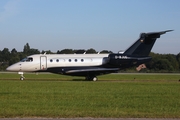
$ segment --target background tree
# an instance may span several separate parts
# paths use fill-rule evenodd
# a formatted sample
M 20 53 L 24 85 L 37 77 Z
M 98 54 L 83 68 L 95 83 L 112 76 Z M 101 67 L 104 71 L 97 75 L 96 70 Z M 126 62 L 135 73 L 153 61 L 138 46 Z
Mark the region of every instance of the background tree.
M 86 53 L 87 54 L 96 54 L 97 53 L 95 49 L 91 48 L 87 50 Z
M 147 68 L 152 72 L 174 72 L 179 71 L 179 64 L 177 60 L 176 61 L 176 56 L 172 54 L 164 54 L 150 53 L 150 55 L 152 58 L 152 60 L 146 64 Z
M 50 51 L 52 50 L 47 50 L 47 51 L 42 50 L 41 54 L 45 54 L 43 53 L 50 54 L 54 54 L 54 53 Z
M 0 62 L 2 62 L 3 56 L 2 55 L 2 51 L 0 49 Z
M 80 50 L 74 50 L 74 53 L 78 54 L 82 54 L 86 53 L 86 50 L 82 49 L 78 49 Z
M 25 44 L 27 45 L 24 45 L 23 53 L 28 55 L 30 50 L 30 47 L 28 43 Z
M 1 53 L 2 59 L 1 57 L 2 62 L 8 62 L 8 61 L 10 58 L 10 53 L 8 48 L 4 48 Z
M 20 59 L 19 54 L 15 48 L 13 50 L 12 48 L 10 55 L 11 55 L 11 59 L 9 61 L 9 65 L 11 65 L 19 61 L 20 61 Z
M 57 54 L 74 54 L 74 51 L 71 49 L 64 49 L 60 51 L 58 49 Z
M 31 48 L 28 53 L 27 55 L 29 56 L 30 55 L 36 54 L 40 54 L 40 51 L 37 49 Z
M 27 42 L 25 46 L 24 44 L 23 54 L 26 56 L 32 55 L 35 54 L 40 54 L 40 51 L 38 49 L 30 48 L 29 44 Z
M 5 70 L 9 65 L 9 61 L 11 58 L 10 53 L 8 48 L 4 48 L 0 53 L 0 70 Z
M 101 54 L 106 53 L 108 54 L 109 53 L 114 53 L 112 51 L 104 50 L 103 50 L 99 53 L 103 53 Z
M 179 67 L 178 70 L 180 70 L 180 52 L 178 55 L 177 53 L 176 59 L 178 63 Z

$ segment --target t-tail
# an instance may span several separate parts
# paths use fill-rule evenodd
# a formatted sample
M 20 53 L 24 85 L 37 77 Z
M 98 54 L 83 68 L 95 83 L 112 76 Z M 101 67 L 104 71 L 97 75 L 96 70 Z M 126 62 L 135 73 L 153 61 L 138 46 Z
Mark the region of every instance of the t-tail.
M 151 51 L 151 50 L 153 46 L 156 41 L 157 38 L 160 38 L 161 35 L 166 33 L 167 32 L 174 31 L 172 30 L 165 30 L 167 31 L 156 32 L 146 33 L 142 33 L 140 34 L 140 38 L 133 44 L 123 53 L 124 55 L 139 56 L 148 56 Z
M 148 62 L 152 59 L 149 55 L 154 44 L 157 38 L 160 38 L 161 35 L 171 31 L 173 30 L 168 30 L 166 31 L 156 32 L 146 33 L 142 33 L 140 34 L 140 38 L 133 44 L 124 52 L 119 53 L 115 54 L 109 54 L 109 64 L 114 67 L 119 67 L 120 69 L 129 68 L 127 67 L 137 66 Z

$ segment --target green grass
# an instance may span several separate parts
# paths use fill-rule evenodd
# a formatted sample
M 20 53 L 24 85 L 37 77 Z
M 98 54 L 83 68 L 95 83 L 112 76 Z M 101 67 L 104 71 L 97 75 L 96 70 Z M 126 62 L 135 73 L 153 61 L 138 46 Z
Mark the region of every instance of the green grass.
M 168 73 L 167 74 L 159 73 L 153 73 L 155 74 L 149 73 L 151 74 L 143 73 L 122 73 L 118 74 L 111 74 L 100 76 L 98 76 L 98 78 L 99 80 L 114 81 L 112 80 L 125 81 L 123 80 L 128 81 L 162 81 L 176 81 L 180 80 L 180 74 L 175 74 L 177 73 L 172 74 Z M 52 81 L 50 80 L 57 81 L 61 80 L 60 81 L 66 80 L 71 81 L 84 81 L 85 78 L 84 77 L 66 76 L 57 74 L 43 73 L 25 73 L 24 75 L 26 78 L 26 80 L 34 80 L 39 81 L 37 80 L 44 81 Z M 0 80 L 19 80 L 20 76 L 19 74 L 15 73 L 10 73 L 12 74 L 6 73 L 0 73 Z
M 85 81 L 80 77 L 68 77 L 60 75 L 50 74 L 41 74 L 37 75 L 33 74 L 25 74 L 26 80 L 22 81 L 19 80 L 19 75 L 13 74 L 4 73 L 0 73 L 0 118 L 7 117 L 53 117 L 58 118 L 65 117 L 110 117 L 117 118 L 122 117 L 127 118 L 131 117 L 140 118 L 180 118 L 180 81 L 179 83 L 180 75 L 178 74 L 115 74 L 100 76 L 98 82 Z

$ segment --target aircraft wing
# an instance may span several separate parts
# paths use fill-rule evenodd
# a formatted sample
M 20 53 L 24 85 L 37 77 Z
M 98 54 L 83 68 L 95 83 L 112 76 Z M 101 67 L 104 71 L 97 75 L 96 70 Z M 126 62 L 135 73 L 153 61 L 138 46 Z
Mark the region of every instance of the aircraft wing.
M 66 68 L 64 70 L 64 74 L 69 75 L 74 75 L 83 76 L 87 74 L 91 74 L 98 75 L 111 73 L 119 71 L 119 68 L 107 68 L 93 67 L 88 67 L 90 68 L 86 67 L 88 68 L 74 68 L 70 69 Z
M 83 72 L 87 72 L 100 71 L 117 71 L 120 69 L 118 68 L 88 68 L 90 69 L 86 68 L 84 69 L 80 69 L 68 70 L 66 71 L 67 75 L 69 73 L 74 73 Z

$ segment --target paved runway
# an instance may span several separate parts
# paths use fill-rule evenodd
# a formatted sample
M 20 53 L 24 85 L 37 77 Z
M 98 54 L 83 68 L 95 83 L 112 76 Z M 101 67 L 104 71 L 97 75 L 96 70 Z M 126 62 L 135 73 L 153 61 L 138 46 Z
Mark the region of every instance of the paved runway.
M 0 120 L 180 120 L 180 118 L 0 118 Z

